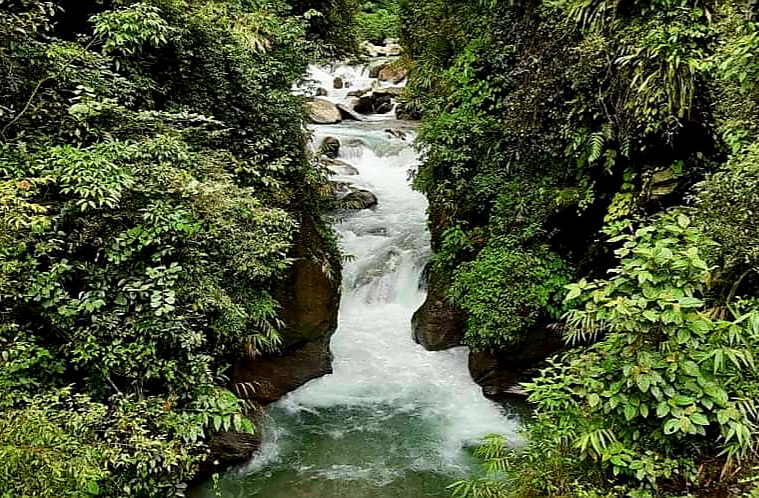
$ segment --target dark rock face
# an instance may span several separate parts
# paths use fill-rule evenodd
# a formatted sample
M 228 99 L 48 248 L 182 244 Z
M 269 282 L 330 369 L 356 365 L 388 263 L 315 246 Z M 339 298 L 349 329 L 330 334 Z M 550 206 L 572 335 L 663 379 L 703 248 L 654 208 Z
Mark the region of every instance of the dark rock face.
M 412 317 L 412 329 L 414 341 L 430 351 L 438 351 L 452 348 L 463 344 L 463 334 L 465 319 L 465 315 L 463 311 L 448 300 L 445 295 L 448 284 L 431 270 L 428 277 L 428 293 L 425 301 Z
M 547 329 L 536 329 L 525 335 L 524 341 L 505 350 L 496 353 L 477 351 L 470 352 L 469 359 L 469 367 L 470 373 L 475 382 L 481 386 L 485 396 L 496 401 L 503 401 L 524 398 L 525 394 L 519 383 L 528 381 L 537 373 L 536 366 L 548 357 L 562 349 L 564 345 L 559 333 L 551 331 Z
M 212 435 L 210 441 L 210 455 L 208 459 L 202 463 L 198 473 L 200 478 L 222 471 L 232 466 L 242 464 L 250 460 L 254 454 L 260 447 L 262 441 L 258 433 L 253 434 L 238 432 L 217 432 Z
M 329 136 L 324 138 L 324 139 L 319 147 L 318 152 L 328 158 L 333 159 L 338 157 L 341 144 L 339 140 L 334 137 Z
M 387 94 L 373 94 L 373 108 L 375 113 L 380 114 L 385 114 L 391 112 L 393 109 L 393 100 L 391 96 Z
M 359 121 L 364 121 L 367 119 L 356 111 L 356 107 L 360 102 L 360 98 L 356 97 L 350 97 L 348 101 L 341 103 L 337 104 L 337 106 L 342 115 L 343 119 L 347 119 Z
M 332 355 L 329 348 L 331 333 L 313 342 L 307 342 L 289 349 L 275 356 L 264 357 L 239 366 L 235 370 L 234 377 L 237 382 L 250 382 L 255 396 L 255 401 L 263 405 L 275 402 L 288 393 L 319 377 L 332 373 Z
M 231 378 L 232 384 L 249 384 L 253 389 L 252 394 L 244 389 L 237 389 L 238 393 L 262 404 L 270 403 L 311 380 L 331 372 L 332 357 L 329 348 L 330 339 L 337 327 L 340 282 L 339 277 L 339 259 L 330 254 L 323 235 L 319 233 L 317 222 L 307 215 L 301 219 L 300 229 L 290 256 L 296 259 L 290 270 L 288 277 L 281 282 L 273 294 L 281 306 L 279 317 L 284 325 L 279 332 L 283 342 L 281 353 L 240 360 L 234 367 Z M 322 270 L 322 261 L 328 261 L 336 273 L 330 277 Z
M 378 200 L 375 194 L 367 190 L 359 189 L 353 189 L 339 201 L 339 207 L 342 209 L 354 210 L 367 209 L 377 206 Z

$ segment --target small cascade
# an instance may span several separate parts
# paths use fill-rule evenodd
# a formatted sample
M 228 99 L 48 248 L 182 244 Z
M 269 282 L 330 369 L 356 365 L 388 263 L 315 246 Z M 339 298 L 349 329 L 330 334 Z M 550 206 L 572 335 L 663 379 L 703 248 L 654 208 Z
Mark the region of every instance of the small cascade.
M 413 312 L 424 302 L 425 292 L 420 282 L 430 255 L 425 196 L 411 189 L 409 177 L 419 163 L 413 146 L 414 126 L 386 117 L 365 122 L 345 121 L 337 125 L 312 127 L 315 147 L 328 135 L 341 141 L 338 159 L 355 167 L 360 174 L 333 178 L 374 193 L 379 200 L 376 208 L 341 213 L 334 222 L 346 260 L 338 329 L 331 342 L 334 373 L 309 383 L 267 409 L 263 447 L 251 463 L 224 476 L 220 484 L 224 497 L 301 498 L 415 498 L 448 496 L 447 484 L 473 470 L 469 448 L 487 434 L 498 433 L 516 438 L 517 417 L 484 397 L 468 373 L 466 347 L 431 353 L 413 342 L 410 323 Z M 356 84 L 365 84 L 366 69 L 341 66 L 329 69 L 312 68 L 312 76 L 324 83 L 338 76 Z M 198 496 L 213 496 L 210 483 Z M 326 98 L 341 99 L 342 93 L 333 93 Z

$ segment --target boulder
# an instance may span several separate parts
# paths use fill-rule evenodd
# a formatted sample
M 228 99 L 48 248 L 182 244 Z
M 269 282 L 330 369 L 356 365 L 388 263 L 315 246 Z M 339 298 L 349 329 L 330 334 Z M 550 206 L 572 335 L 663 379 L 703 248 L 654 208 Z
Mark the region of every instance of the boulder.
M 330 335 L 325 335 L 312 342 L 307 342 L 287 349 L 275 356 L 269 356 L 254 360 L 244 367 L 238 367 L 233 374 L 238 383 L 246 378 L 252 387 L 250 396 L 258 403 L 264 405 L 275 402 L 288 393 L 319 377 L 332 373 L 332 355 L 329 348 L 330 340 Z
M 648 185 L 648 200 L 652 200 L 659 201 L 668 196 L 676 192 L 680 184 L 680 177 L 670 168 L 652 172 Z
M 375 95 L 388 95 L 394 98 L 399 97 L 404 89 L 404 87 L 396 86 L 392 86 L 390 87 L 378 87 L 373 89 L 372 92 Z
M 318 87 L 315 93 L 315 96 L 320 97 L 324 97 L 328 96 L 328 91 L 322 87 Z
M 396 64 L 390 64 L 383 67 L 379 72 L 378 78 L 382 81 L 389 82 L 394 85 L 396 85 L 403 81 L 407 78 L 408 73 L 406 69 Z
M 337 138 L 330 136 L 326 136 L 323 140 L 318 149 L 318 153 L 327 157 L 327 158 L 334 159 L 339 155 L 340 146 L 341 146 L 340 142 Z
M 376 57 L 380 55 L 385 52 L 384 47 L 380 47 L 375 45 L 368 41 L 363 41 L 360 45 L 360 50 L 371 57 Z
M 376 60 L 369 63 L 367 67 L 368 74 L 370 78 L 379 78 L 380 71 L 385 67 L 390 64 L 390 61 L 386 59 L 379 59 L 381 60 Z
M 333 80 L 333 88 L 336 89 L 343 89 L 345 85 L 345 83 L 343 79 L 339 77 L 338 77 Z
M 209 442 L 210 450 L 209 458 L 200 465 L 199 474 L 205 476 L 222 471 L 232 466 L 243 464 L 250 460 L 261 445 L 261 438 L 259 433 L 227 432 L 215 432 L 211 437 Z
M 391 137 L 399 139 L 405 141 L 407 137 L 406 133 L 402 130 L 396 129 L 385 129 L 384 131 Z
M 238 395 L 264 404 L 272 402 L 309 381 L 331 372 L 330 339 L 337 327 L 337 317 L 340 295 L 340 258 L 330 250 L 329 243 L 319 228 L 318 221 L 309 215 L 304 215 L 299 221 L 299 230 L 295 237 L 289 256 L 294 259 L 286 277 L 279 282 L 272 293 L 280 306 L 279 318 L 282 322 L 280 329 L 282 347 L 280 353 L 242 359 L 234 365 L 230 376 L 232 385 L 251 385 L 253 389 L 237 389 Z M 324 266 L 330 269 L 330 273 L 325 273 Z
M 330 101 L 322 98 L 308 98 L 305 104 L 306 112 L 310 121 L 316 124 L 335 124 L 342 121 L 342 116 L 340 111 L 336 105 Z
M 357 210 L 373 208 L 378 205 L 378 199 L 372 192 L 362 189 L 352 189 L 349 193 L 341 198 L 338 203 L 338 208 L 349 210 Z
M 371 93 L 372 92 L 372 88 L 363 88 L 365 89 L 361 89 L 353 90 L 347 93 L 348 98 L 349 97 L 361 97 Z
M 465 312 L 450 302 L 446 295 L 449 284 L 447 280 L 433 271 L 428 271 L 427 282 L 428 293 L 425 301 L 412 317 L 412 331 L 414 341 L 430 351 L 439 351 L 463 345 L 463 334 L 465 319 Z
M 367 119 L 357 112 L 354 108 L 360 103 L 360 98 L 356 97 L 349 97 L 346 101 L 336 104 L 341 113 L 344 119 L 350 119 L 360 121 L 364 121 Z
M 389 95 L 385 94 L 372 94 L 372 104 L 374 112 L 378 114 L 385 114 L 393 111 L 394 106 L 393 100 Z
M 359 175 L 359 170 L 352 165 L 346 162 L 340 160 L 334 159 L 324 159 L 322 162 L 329 170 L 338 175 L 345 176 L 352 176 Z
M 370 93 L 358 97 L 353 109 L 356 112 L 363 114 L 371 114 L 374 110 L 374 106 L 373 99 Z
M 521 382 L 528 381 L 537 374 L 537 366 L 548 357 L 561 350 L 564 346 L 561 334 L 547 327 L 531 329 L 525 332 L 525 337 L 520 343 L 514 344 L 497 352 L 474 351 L 470 352 L 469 361 L 470 374 L 477 384 L 481 386 L 485 396 L 496 401 L 506 401 L 524 397 L 524 392 L 520 385 Z

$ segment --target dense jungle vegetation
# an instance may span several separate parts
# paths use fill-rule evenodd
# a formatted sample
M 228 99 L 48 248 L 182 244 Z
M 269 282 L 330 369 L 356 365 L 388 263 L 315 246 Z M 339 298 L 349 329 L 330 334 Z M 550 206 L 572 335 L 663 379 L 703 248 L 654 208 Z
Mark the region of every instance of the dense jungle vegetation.
M 318 216 L 323 173 L 308 162 L 302 100 L 291 95 L 292 84 L 302 78 L 309 60 L 354 50 L 355 42 L 344 39 L 343 25 L 353 25 L 354 3 L 239 0 L 54 1 L 40 0 L 0 0 L 0 349 L 0 493 L 1 497 L 180 496 L 207 457 L 210 435 L 221 430 L 251 431 L 247 406 L 226 388 L 225 368 L 233 359 L 278 348 L 278 305 L 270 291 L 291 265 L 290 249 L 302 219 L 315 219 L 325 245 L 336 256 L 333 238 Z M 324 270 L 339 276 L 339 258 L 326 258 Z
M 496 436 L 478 452 L 486 461 L 486 475 L 454 484 L 457 497 L 568 497 L 759 496 L 750 486 L 757 461 L 759 372 L 755 369 L 759 335 L 759 268 L 756 211 L 759 201 L 759 26 L 754 1 L 591 0 L 461 1 L 401 1 L 402 39 L 413 68 L 406 103 L 425 114 L 420 138 L 425 157 L 415 185 L 431 199 L 430 220 L 436 254 L 432 271 L 445 282 L 447 297 L 466 312 L 465 342 L 474 348 L 509 357 L 530 342 L 561 334 L 566 344 L 526 387 L 535 412 L 525 432 L 526 444 L 514 449 Z

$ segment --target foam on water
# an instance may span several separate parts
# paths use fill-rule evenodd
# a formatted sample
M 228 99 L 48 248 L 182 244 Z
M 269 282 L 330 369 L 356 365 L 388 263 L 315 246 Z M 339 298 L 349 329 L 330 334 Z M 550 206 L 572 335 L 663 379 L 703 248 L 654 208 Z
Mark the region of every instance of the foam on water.
M 472 462 L 466 448 L 491 432 L 516 438 L 518 420 L 498 405 L 484 398 L 468 373 L 466 348 L 458 348 L 441 352 L 428 352 L 413 342 L 410 324 L 412 315 L 426 298 L 420 278 L 430 256 L 425 197 L 409 187 L 409 172 L 417 167 L 417 157 L 411 145 L 413 132 L 404 141 L 385 132 L 384 128 L 401 126 L 389 119 L 382 127 L 366 123 L 314 128 L 314 143 L 318 144 L 327 135 L 336 136 L 342 143 L 340 158 L 353 164 L 361 174 L 341 179 L 374 192 L 380 202 L 375 209 L 345 214 L 336 225 L 343 251 L 352 257 L 345 263 L 339 325 L 331 344 L 334 373 L 308 383 L 268 409 L 262 451 L 247 465 L 221 480 L 225 496 L 391 498 L 445 497 L 445 485 L 471 468 Z

